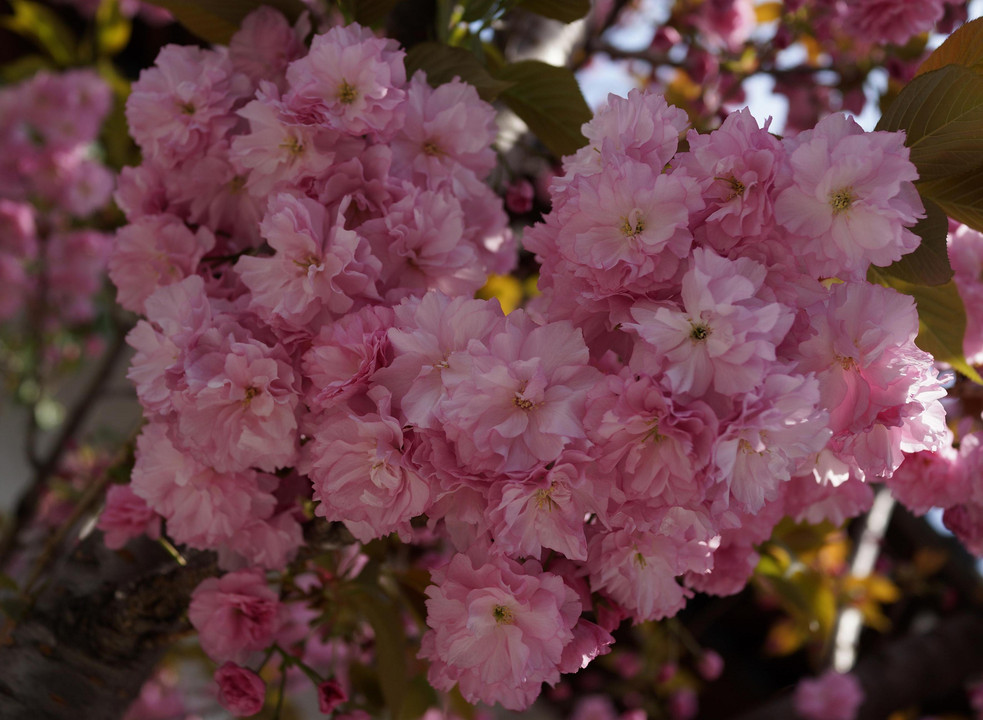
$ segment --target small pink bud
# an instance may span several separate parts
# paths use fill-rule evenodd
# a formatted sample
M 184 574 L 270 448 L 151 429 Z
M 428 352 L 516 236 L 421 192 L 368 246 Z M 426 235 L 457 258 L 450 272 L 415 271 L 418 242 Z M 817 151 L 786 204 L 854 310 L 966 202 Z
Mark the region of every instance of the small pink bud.
M 698 671 L 703 678 L 708 681 L 716 680 L 722 673 L 724 666 L 724 662 L 721 656 L 714 651 L 710 650 L 704 652 L 698 663 L 697 667 Z
M 332 679 L 320 683 L 317 687 L 319 709 L 321 713 L 328 715 L 332 714 L 337 707 L 348 699 L 347 694 L 342 686 L 336 680 Z
M 215 672 L 214 679 L 219 687 L 219 701 L 223 707 L 236 717 L 246 717 L 254 715 L 261 711 L 264 705 L 266 688 L 263 680 L 253 672 L 230 661 L 224 664 Z

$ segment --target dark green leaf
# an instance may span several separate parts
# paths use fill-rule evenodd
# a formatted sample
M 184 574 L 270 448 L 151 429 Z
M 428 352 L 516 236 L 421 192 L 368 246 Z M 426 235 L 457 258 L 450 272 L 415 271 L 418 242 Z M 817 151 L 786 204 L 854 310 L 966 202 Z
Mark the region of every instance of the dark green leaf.
M 300 0 L 145 0 L 151 4 L 167 9 L 191 32 L 206 41 L 219 44 L 226 44 L 239 27 L 243 19 L 254 10 L 263 5 L 268 5 L 281 12 L 292 22 L 304 11 L 305 7 Z
M 405 62 L 408 76 L 421 69 L 426 72 L 428 82 L 435 87 L 450 81 L 455 77 L 474 86 L 482 99 L 489 102 L 495 99 L 504 91 L 511 87 L 511 83 L 495 79 L 481 62 L 471 53 L 466 50 L 437 43 L 428 42 L 415 45 L 407 54 Z
M 375 648 L 376 668 L 381 689 L 391 717 L 400 718 L 407 689 L 406 639 L 402 623 L 402 616 L 395 604 L 376 587 L 366 585 L 360 587 L 355 594 L 359 611 L 372 627 L 375 635 Z
M 948 37 L 943 44 L 932 53 L 919 67 L 916 76 L 924 74 L 950 64 L 955 64 L 974 69 L 978 72 L 983 70 L 983 18 L 979 18 L 963 25 Z
M 872 268 L 867 276 L 870 280 L 895 289 L 914 298 L 917 306 L 919 321 L 919 332 L 915 342 L 921 349 L 932 354 L 936 360 L 947 363 L 973 381 L 983 384 L 983 380 L 974 368 L 967 363 L 963 351 L 963 339 L 966 327 L 966 315 L 962 301 L 953 282 L 931 287 L 911 284 L 880 273 L 878 268 Z
M 521 8 L 545 17 L 567 23 L 577 20 L 585 16 L 590 10 L 590 0 L 523 0 L 520 5 Z
M 925 285 L 942 285 L 949 281 L 954 274 L 949 262 L 947 249 L 948 219 L 945 212 L 931 200 L 923 199 L 927 215 L 911 230 L 921 238 L 921 243 L 915 251 L 904 256 L 900 260 L 885 268 L 877 268 L 880 273 L 909 283 Z
M 906 130 L 906 144 L 911 150 L 911 160 L 916 165 L 921 180 L 932 180 L 961 173 L 983 166 L 983 76 L 959 65 L 949 65 L 936 71 L 917 77 L 902 90 L 877 125 L 878 130 Z
M 14 61 L 0 65 L 0 82 L 13 84 L 29 78 L 42 70 L 52 70 L 56 68 L 48 57 L 38 54 L 29 54 L 21 57 Z
M 587 142 L 581 131 L 581 126 L 592 118 L 592 113 L 583 96 L 573 73 L 568 69 L 533 60 L 529 60 L 506 65 L 496 75 L 498 79 L 513 84 L 499 96 L 512 111 L 522 119 L 533 133 L 558 157 L 574 153 Z
M 462 17 L 462 20 L 467 23 L 475 22 L 484 19 L 492 14 L 493 8 L 497 10 L 496 6 L 500 5 L 500 0 L 470 0 L 467 5 Z
M 363 25 L 373 25 L 383 20 L 401 0 L 349 0 L 346 4 L 350 10 L 355 21 Z
M 929 182 L 919 183 L 918 188 L 921 195 L 936 202 L 948 216 L 983 233 L 983 170 L 977 169 L 957 176 L 947 177 Z

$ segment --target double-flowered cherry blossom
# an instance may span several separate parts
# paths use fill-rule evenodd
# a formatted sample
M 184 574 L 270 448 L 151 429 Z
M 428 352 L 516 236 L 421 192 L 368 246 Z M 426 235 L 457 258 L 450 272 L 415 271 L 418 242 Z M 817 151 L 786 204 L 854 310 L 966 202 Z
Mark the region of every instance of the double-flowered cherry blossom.
M 522 239 L 541 265 L 539 298 L 506 315 L 497 301 L 473 299 L 489 274 L 511 270 L 516 248 L 500 199 L 485 181 L 494 166 L 494 110 L 460 79 L 433 88 L 421 72 L 407 80 L 400 48 L 360 26 L 335 27 L 302 48 L 302 29 L 261 10 L 283 48 L 260 42 L 256 59 L 242 54 L 246 41 L 259 32 L 255 15 L 226 50 L 167 50 L 135 85 L 129 109 L 145 164 L 124 172 L 117 198 L 128 218 L 111 265 L 124 305 L 145 315 L 128 337 L 136 351 L 130 373 L 149 420 L 137 444 L 131 499 L 115 500 L 103 523 L 117 542 L 140 531 L 156 512 L 176 542 L 217 551 L 227 575 L 196 590 L 192 618 L 212 659 L 237 661 L 274 640 L 276 601 L 263 573 L 283 571 L 302 543 L 302 524 L 312 516 L 343 524 L 362 544 L 395 533 L 410 544 L 426 536 L 431 577 L 421 649 L 434 687 L 516 710 L 529 706 L 542 689 L 608 651 L 616 623 L 671 617 L 695 591 L 737 593 L 755 566 L 755 549 L 783 516 L 840 520 L 870 503 L 869 480 L 891 477 L 905 454 L 935 449 L 948 441 L 932 359 L 913 345 L 918 319 L 910 299 L 864 281 L 868 266 L 890 264 L 917 245 L 910 228 L 923 214 L 901 134 L 863 132 L 845 117 L 833 117 L 793 139 L 777 139 L 743 110 L 707 136 L 689 132 L 687 150 L 679 151 L 687 114 L 640 90 L 611 100 L 583 130 L 589 144 L 568 159 L 552 185 L 553 210 Z M 982 495 L 949 507 L 950 522 L 971 536 Z M 5 205 L 0 215 L 29 235 L 29 220 Z M 153 104 L 166 103 L 165 122 L 148 122 Z M 937 483 L 960 476 L 939 468 Z

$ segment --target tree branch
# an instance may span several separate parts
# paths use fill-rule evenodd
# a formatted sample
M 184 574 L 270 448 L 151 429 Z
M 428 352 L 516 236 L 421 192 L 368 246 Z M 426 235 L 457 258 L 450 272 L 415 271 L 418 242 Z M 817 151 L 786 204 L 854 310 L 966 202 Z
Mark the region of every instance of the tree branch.
M 16 623 L 0 648 L 0 665 L 5 669 L 0 679 L 0 716 L 8 720 L 77 720 L 83 707 L 86 720 L 118 720 L 176 635 L 189 629 L 184 614 L 192 591 L 201 580 L 218 572 L 213 553 L 195 553 L 185 567 L 178 566 L 158 544 L 144 538 L 133 542 L 122 552 L 106 549 L 100 533 L 93 533 L 57 565 L 51 579 L 26 617 Z

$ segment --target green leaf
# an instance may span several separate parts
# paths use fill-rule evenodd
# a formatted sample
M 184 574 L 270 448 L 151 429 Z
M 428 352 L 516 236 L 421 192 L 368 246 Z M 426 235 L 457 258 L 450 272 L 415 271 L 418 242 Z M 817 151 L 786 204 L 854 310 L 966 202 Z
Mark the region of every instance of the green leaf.
M 585 16 L 590 10 L 590 0 L 522 0 L 520 7 L 541 16 L 567 23 L 577 20 Z
M 0 17 L 0 25 L 34 42 L 42 49 L 59 65 L 65 66 L 72 65 L 77 55 L 77 44 L 74 34 L 54 11 L 40 4 L 26 0 L 10 0 L 10 5 L 14 12 L 13 15 Z
M 281 12 L 292 22 L 306 9 L 301 0 L 145 0 L 149 3 L 169 10 L 182 25 L 203 40 L 218 44 L 226 44 L 240 26 L 243 19 L 254 10 L 263 5 L 268 5 Z
M 346 4 L 350 11 L 354 20 L 363 25 L 373 25 L 383 20 L 401 0 L 347 0 Z
M 119 6 L 119 0 L 102 0 L 96 13 L 96 29 L 97 45 L 100 55 L 112 57 L 124 49 L 130 40 L 132 25 L 131 21 L 122 15 Z
M 931 285 L 943 285 L 953 277 L 953 271 L 949 262 L 947 247 L 948 219 L 945 212 L 934 202 L 923 198 L 927 215 L 911 230 L 921 238 L 921 243 L 915 251 L 906 255 L 888 267 L 877 269 L 883 274 L 912 284 Z
M 940 69 L 918 77 L 904 87 L 878 123 L 877 130 L 893 130 L 904 129 L 907 133 L 906 144 L 911 150 L 911 160 L 917 166 L 921 180 L 933 180 L 983 167 L 983 76 L 959 65 L 949 65 Z
M 501 93 L 511 87 L 512 83 L 495 79 L 481 62 L 471 53 L 466 50 L 432 42 L 425 42 L 413 46 L 407 54 L 405 62 L 408 76 L 421 69 L 426 72 L 429 84 L 435 87 L 451 81 L 455 76 L 474 86 L 483 100 L 490 102 L 497 98 Z
M 20 57 L 14 61 L 0 65 L 0 83 L 11 84 L 26 80 L 42 70 L 55 70 L 54 66 L 48 57 L 38 54 L 30 54 Z
M 381 689 L 391 718 L 400 718 L 402 711 L 402 707 L 407 691 L 406 639 L 402 623 L 402 617 L 398 607 L 376 587 L 367 584 L 359 586 L 353 594 L 358 603 L 357 607 L 362 615 L 372 626 L 375 637 L 375 647 L 376 669 Z
M 948 216 L 983 233 L 983 169 L 977 169 L 960 175 L 942 178 L 935 181 L 920 183 L 916 186 L 923 198 L 929 198 L 939 205 Z
M 587 142 L 581 131 L 581 126 L 592 118 L 592 113 L 584 98 L 574 75 L 569 69 L 550 65 L 541 61 L 527 60 L 503 66 L 495 75 L 499 80 L 512 83 L 511 87 L 501 93 L 501 98 L 511 110 L 522 119 L 533 133 L 558 157 L 574 153 Z
M 467 5 L 463 14 L 462 19 L 465 23 L 470 23 L 485 19 L 493 14 L 493 7 L 497 12 L 496 6 L 500 4 L 498 0 L 470 0 Z
M 983 384 L 983 380 L 974 368 L 966 362 L 963 352 L 963 339 L 966 327 L 965 309 L 954 282 L 931 287 L 911 284 L 883 274 L 880 269 L 872 267 L 868 274 L 868 280 L 890 287 L 914 298 L 917 306 L 919 321 L 919 332 L 915 342 L 921 349 L 932 354 L 936 360 L 947 363 L 973 381 Z
M 951 64 L 959 65 L 973 69 L 979 72 L 983 71 L 983 18 L 979 18 L 963 25 L 948 37 L 942 45 L 938 48 L 921 64 L 916 73 L 916 77 Z

